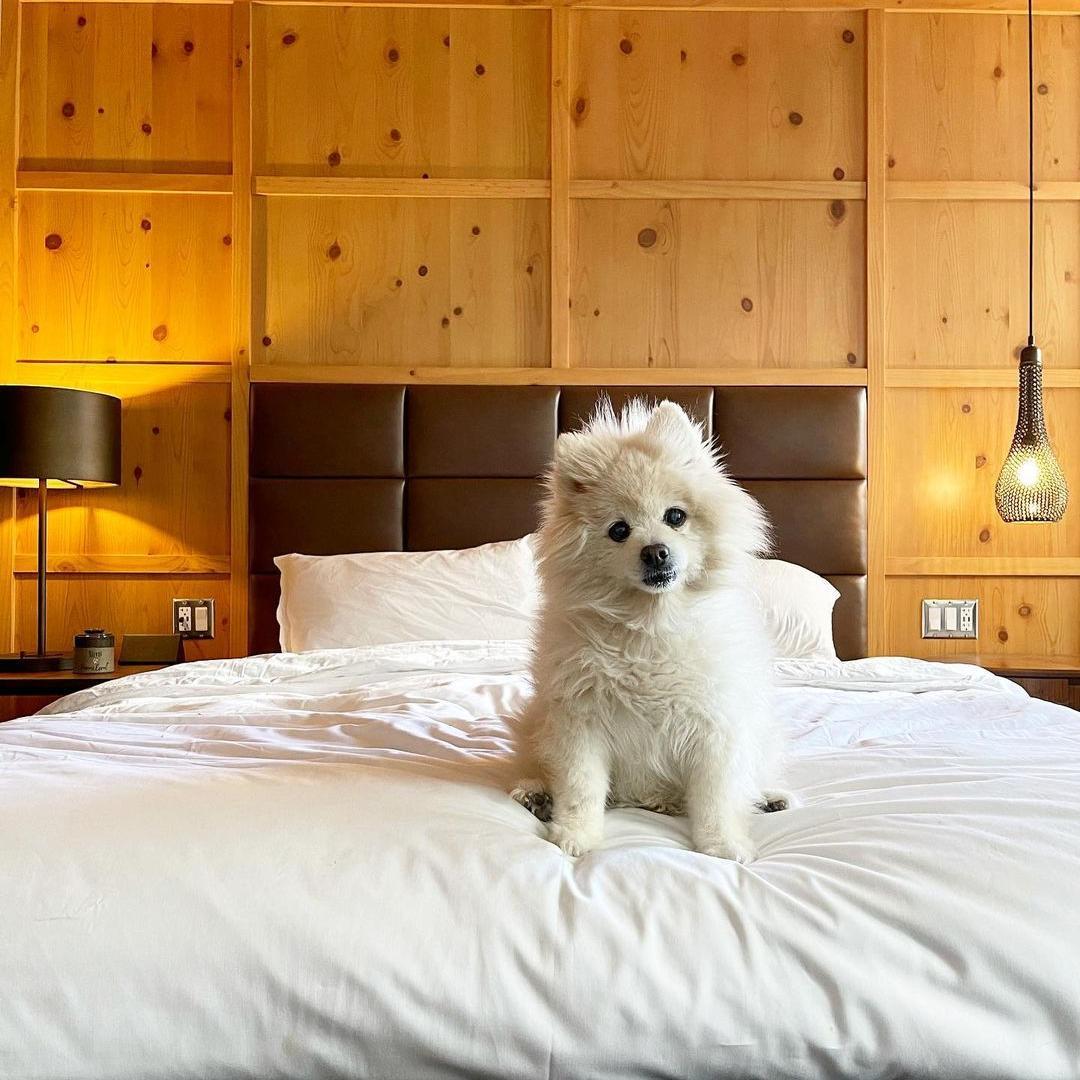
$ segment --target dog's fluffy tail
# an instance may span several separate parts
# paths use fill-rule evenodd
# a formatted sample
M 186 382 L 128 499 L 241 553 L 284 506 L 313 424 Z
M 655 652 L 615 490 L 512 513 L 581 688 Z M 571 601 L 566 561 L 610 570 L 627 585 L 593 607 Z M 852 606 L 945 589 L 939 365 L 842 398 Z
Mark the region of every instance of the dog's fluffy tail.
M 551 795 L 545 790 L 542 781 L 536 778 L 530 778 L 519 781 L 519 785 L 510 792 L 512 798 L 523 806 L 539 820 L 546 823 L 551 820 L 553 803 Z

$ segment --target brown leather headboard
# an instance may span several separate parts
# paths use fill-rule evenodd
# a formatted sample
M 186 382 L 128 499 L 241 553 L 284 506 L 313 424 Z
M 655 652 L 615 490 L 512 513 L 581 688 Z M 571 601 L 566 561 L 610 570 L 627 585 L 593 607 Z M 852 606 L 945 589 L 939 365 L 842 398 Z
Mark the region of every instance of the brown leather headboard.
M 842 593 L 833 618 L 836 647 L 842 659 L 863 656 L 866 649 L 866 472 L 865 389 L 856 387 L 435 387 L 353 385 L 255 384 L 251 390 L 250 535 L 250 652 L 278 650 L 276 611 L 279 589 L 273 557 L 286 553 L 330 554 L 362 551 L 458 548 L 522 536 L 537 526 L 538 477 L 549 463 L 557 433 L 577 427 L 590 413 L 600 393 L 607 393 L 616 405 L 633 396 L 671 399 L 685 406 L 722 443 L 730 472 L 762 503 L 772 520 L 776 555 L 826 576 Z

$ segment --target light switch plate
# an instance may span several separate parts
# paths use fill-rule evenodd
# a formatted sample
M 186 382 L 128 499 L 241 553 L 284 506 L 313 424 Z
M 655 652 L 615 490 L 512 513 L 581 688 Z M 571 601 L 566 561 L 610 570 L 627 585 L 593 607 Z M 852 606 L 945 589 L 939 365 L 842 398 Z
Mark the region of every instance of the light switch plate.
M 173 598 L 172 603 L 172 631 L 186 639 L 208 639 L 214 637 L 214 598 L 192 599 L 183 599 Z
M 922 604 L 922 638 L 961 638 L 976 639 L 978 635 L 978 599 L 923 599 Z

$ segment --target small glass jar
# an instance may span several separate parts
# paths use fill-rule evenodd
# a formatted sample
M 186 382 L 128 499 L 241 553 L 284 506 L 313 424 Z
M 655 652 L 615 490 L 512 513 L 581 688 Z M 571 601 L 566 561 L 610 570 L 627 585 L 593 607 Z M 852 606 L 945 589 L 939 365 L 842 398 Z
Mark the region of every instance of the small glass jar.
M 115 671 L 115 638 L 113 634 L 101 629 L 86 629 L 81 634 L 77 634 L 74 639 L 73 672 L 83 674 L 111 673 Z

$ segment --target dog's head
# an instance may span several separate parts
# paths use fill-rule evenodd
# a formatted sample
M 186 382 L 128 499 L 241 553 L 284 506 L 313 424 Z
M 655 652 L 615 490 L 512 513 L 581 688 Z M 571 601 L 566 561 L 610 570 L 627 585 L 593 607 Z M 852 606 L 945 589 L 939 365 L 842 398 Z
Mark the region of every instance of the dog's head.
M 548 581 L 595 604 L 616 606 L 628 594 L 666 594 L 705 586 L 766 548 L 766 523 L 759 505 L 724 473 L 700 427 L 676 404 L 667 401 L 654 406 L 635 399 L 617 416 L 605 399 L 584 430 L 560 436 L 548 482 L 548 496 L 540 538 L 541 568 Z

